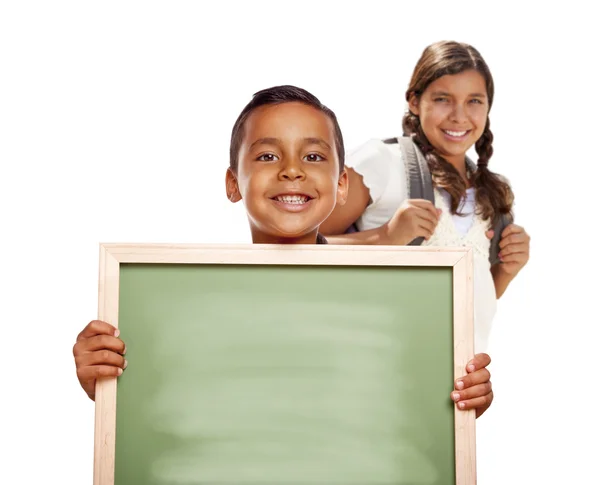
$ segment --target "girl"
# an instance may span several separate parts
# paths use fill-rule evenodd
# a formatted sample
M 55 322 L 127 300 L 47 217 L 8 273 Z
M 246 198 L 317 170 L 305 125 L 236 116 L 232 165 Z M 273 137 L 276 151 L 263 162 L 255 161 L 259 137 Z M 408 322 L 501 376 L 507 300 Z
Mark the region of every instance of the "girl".
M 485 351 L 498 297 L 502 295 L 510 282 L 526 263 L 529 256 L 529 237 L 524 229 L 514 224 L 507 225 L 500 235 L 500 264 L 490 265 L 489 256 L 492 223 L 500 216 L 512 214 L 513 194 L 507 182 L 487 167 L 493 152 L 489 116 L 494 94 L 494 83 L 488 67 L 478 51 L 470 45 L 454 42 L 438 42 L 426 48 L 416 66 L 406 94 L 408 109 L 403 119 L 404 137 L 409 137 L 419 154 L 424 157 L 432 176 L 435 205 L 426 200 L 409 199 L 405 162 L 398 142 L 371 140 L 348 155 L 349 194 L 345 206 L 338 206 L 320 229 L 332 244 L 408 244 L 416 238 L 425 238 L 422 244 L 434 246 L 471 246 L 474 250 L 475 322 L 475 353 Z M 467 158 L 467 151 L 474 146 L 478 156 L 476 165 Z M 359 232 L 344 234 L 353 223 Z

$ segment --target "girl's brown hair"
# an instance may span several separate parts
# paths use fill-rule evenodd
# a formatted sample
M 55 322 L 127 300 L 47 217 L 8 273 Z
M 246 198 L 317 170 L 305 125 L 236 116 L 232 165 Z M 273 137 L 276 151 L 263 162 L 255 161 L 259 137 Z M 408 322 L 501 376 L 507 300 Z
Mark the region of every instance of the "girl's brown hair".
M 430 84 L 445 75 L 454 75 L 473 69 L 484 77 L 490 110 L 493 102 L 494 90 L 493 78 L 487 65 L 479 52 L 473 47 L 467 44 L 450 41 L 441 41 L 428 46 L 423 52 L 414 70 L 406 96 L 408 102 L 413 94 L 418 100 Z M 499 175 L 489 170 L 488 164 L 493 152 L 493 135 L 490 129 L 489 110 L 484 132 L 474 146 L 478 155 L 477 170 L 470 177 L 470 181 L 476 190 L 476 200 L 479 214 L 485 219 L 492 219 L 503 214 L 511 214 L 514 195 L 509 185 Z M 451 213 L 456 214 L 462 198 L 466 191 L 466 183 L 454 166 L 437 153 L 423 132 L 418 116 L 408 110 L 402 121 L 404 136 L 410 136 L 426 158 L 435 186 L 445 189 L 451 195 Z

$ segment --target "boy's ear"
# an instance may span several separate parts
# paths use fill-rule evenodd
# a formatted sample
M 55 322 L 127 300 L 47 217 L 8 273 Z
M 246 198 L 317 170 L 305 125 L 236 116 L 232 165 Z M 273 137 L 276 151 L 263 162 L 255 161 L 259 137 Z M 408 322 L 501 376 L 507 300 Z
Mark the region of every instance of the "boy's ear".
M 237 178 L 233 172 L 231 168 L 228 168 L 226 174 L 226 191 L 227 197 L 231 202 L 236 203 L 242 199 L 239 189 Z
M 338 204 L 341 206 L 345 204 L 347 199 L 349 183 L 348 182 L 348 175 L 345 167 L 339 176 L 337 188 L 336 204 Z
M 411 113 L 417 116 L 419 116 L 419 101 L 417 97 L 414 93 L 411 93 L 409 99 L 408 103 L 409 109 Z

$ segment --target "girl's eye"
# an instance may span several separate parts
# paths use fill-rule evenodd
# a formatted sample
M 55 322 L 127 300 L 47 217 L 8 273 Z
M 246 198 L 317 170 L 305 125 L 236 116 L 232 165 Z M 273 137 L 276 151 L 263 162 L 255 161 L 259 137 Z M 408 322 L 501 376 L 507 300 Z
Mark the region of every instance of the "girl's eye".
M 278 158 L 273 154 L 269 153 L 267 153 L 260 156 L 259 156 L 257 160 L 261 161 L 265 161 L 270 162 L 270 161 L 274 161 Z
M 321 155 L 313 153 L 311 154 L 306 155 L 305 159 L 310 162 L 312 162 L 323 161 L 324 159 Z
M 438 97 L 433 100 L 436 102 L 444 102 L 448 101 L 448 98 L 444 97 Z
M 472 103 L 479 104 L 483 104 L 481 100 L 479 99 L 475 98 L 470 101 Z

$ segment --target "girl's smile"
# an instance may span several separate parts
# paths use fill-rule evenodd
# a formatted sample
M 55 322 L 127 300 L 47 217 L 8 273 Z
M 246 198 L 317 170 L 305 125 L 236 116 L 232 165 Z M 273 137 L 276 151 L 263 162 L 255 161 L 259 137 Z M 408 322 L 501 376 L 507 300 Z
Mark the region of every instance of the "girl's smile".
M 473 130 L 454 131 L 441 129 L 444 134 L 446 139 L 450 140 L 451 141 L 456 141 L 460 142 L 466 140 L 471 132 Z

